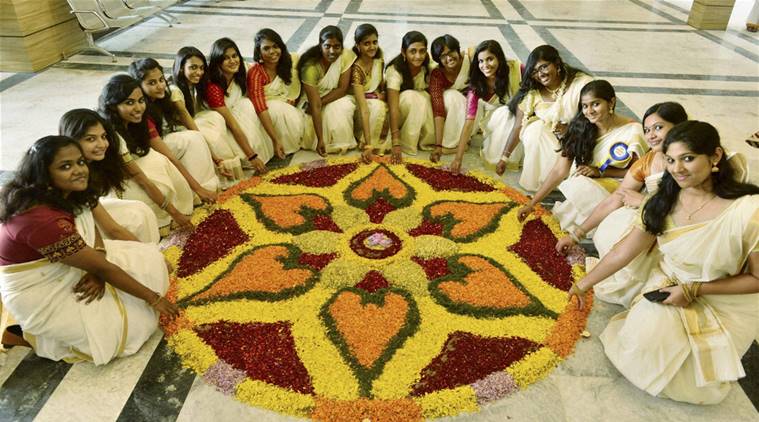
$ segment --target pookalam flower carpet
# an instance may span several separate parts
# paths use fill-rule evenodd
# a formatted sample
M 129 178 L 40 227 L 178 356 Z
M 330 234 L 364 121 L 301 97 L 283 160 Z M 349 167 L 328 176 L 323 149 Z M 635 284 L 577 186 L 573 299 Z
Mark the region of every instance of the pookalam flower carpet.
M 549 213 L 539 208 L 524 224 L 517 221 L 517 210 L 528 198 L 500 182 L 478 174 L 456 175 L 416 159 L 393 166 L 383 159 L 365 165 L 344 158 L 277 170 L 248 180 L 223 193 L 217 205 L 195 214 L 196 231 L 164 252 L 176 267 L 168 297 L 183 309 L 180 318 L 161 322 L 169 344 L 184 364 L 222 392 L 251 405 L 316 420 L 412 421 L 478 411 L 483 404 L 511 394 L 542 378 L 571 353 L 585 325 L 590 306 L 581 311 L 568 300 L 567 291 L 583 274 L 582 267 L 553 252 L 560 229 Z

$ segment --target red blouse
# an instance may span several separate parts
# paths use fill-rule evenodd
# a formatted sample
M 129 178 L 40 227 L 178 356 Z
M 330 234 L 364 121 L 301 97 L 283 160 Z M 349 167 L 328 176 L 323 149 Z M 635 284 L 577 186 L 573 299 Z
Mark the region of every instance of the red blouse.
M 431 99 L 433 114 L 434 117 L 446 117 L 446 113 L 443 95 L 444 91 L 452 86 L 453 82 L 449 81 L 446 77 L 443 71 L 439 68 L 434 68 L 430 74 L 429 91 Z
M 146 119 L 149 136 L 149 139 L 153 139 L 161 137 L 160 136 L 160 135 L 155 124 L 155 123 L 151 117 L 147 116 L 146 115 Z
M 0 225 L 0 265 L 12 265 L 46 258 L 51 262 L 56 262 L 78 252 L 87 246 L 77 231 L 73 214 L 41 204 L 11 218 L 8 222 Z
M 205 100 L 210 108 L 225 107 L 225 92 L 222 87 L 217 84 L 212 82 L 208 82 L 206 89 L 205 96 Z
M 256 63 L 248 70 L 247 77 L 247 95 L 253 104 L 257 114 L 259 114 L 268 109 L 264 92 L 264 86 L 270 82 L 263 65 Z

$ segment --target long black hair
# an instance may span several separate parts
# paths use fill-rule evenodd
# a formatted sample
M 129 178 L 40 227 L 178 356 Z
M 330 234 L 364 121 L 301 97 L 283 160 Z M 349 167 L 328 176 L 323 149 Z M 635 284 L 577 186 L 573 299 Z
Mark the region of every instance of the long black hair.
M 15 215 L 37 205 L 42 204 L 74 214 L 85 208 L 94 208 L 98 202 L 98 194 L 89 187 L 83 191 L 70 192 L 65 198 L 62 191 L 53 186 L 49 168 L 59 150 L 72 144 L 81 152 L 81 148 L 77 141 L 65 136 L 47 136 L 38 140 L 27 150 L 15 172 L 13 179 L 0 190 L 0 222 L 5 223 Z
M 596 125 L 590 122 L 584 114 L 582 108 L 582 98 L 587 95 L 602 99 L 610 103 L 616 96 L 613 88 L 609 82 L 605 80 L 595 80 L 586 84 L 581 90 L 578 111 L 569 124 L 566 134 L 560 141 L 560 147 L 561 155 L 575 161 L 579 165 L 587 165 L 591 163 L 593 158 L 593 150 L 595 146 L 598 135 L 598 129 Z
M 515 115 L 518 106 L 530 90 L 539 89 L 543 86 L 531 76 L 535 69 L 536 65 L 539 61 L 547 61 L 555 64 L 561 77 L 566 81 L 566 86 L 569 86 L 574 79 L 579 70 L 563 62 L 557 49 L 549 45 L 541 45 L 533 50 L 528 57 L 523 74 L 519 90 L 509 103 L 509 109 Z
M 228 85 L 226 79 L 222 73 L 221 66 L 224 59 L 224 54 L 227 49 L 232 48 L 238 56 L 240 64 L 238 69 L 233 78 L 244 94 L 247 90 L 246 79 L 246 69 L 244 60 L 236 43 L 227 37 L 224 37 L 217 40 L 212 44 L 208 67 L 209 81 L 220 86 L 227 96 L 227 91 Z M 201 94 L 205 94 L 204 90 Z
M 489 93 L 489 89 L 486 76 L 481 72 L 479 65 L 479 53 L 486 51 L 492 53 L 498 61 L 498 68 L 495 75 L 495 93 L 499 99 L 500 104 L 504 104 L 504 97 L 508 94 L 509 84 L 509 67 L 504 53 L 499 43 L 494 40 L 487 40 L 480 43 L 475 49 L 469 71 L 469 84 L 479 98 L 486 99 Z
M 451 52 L 455 51 L 461 56 L 460 45 L 458 40 L 454 37 L 446 33 L 445 35 L 435 38 L 430 45 L 431 54 L 432 58 L 438 65 L 442 66 L 442 63 L 440 57 L 446 46 Z
M 319 33 L 319 43 L 316 45 L 309 48 L 306 52 L 301 55 L 298 65 L 298 71 L 302 78 L 305 67 L 310 64 L 317 62 L 322 59 L 323 53 L 322 55 L 321 45 L 329 39 L 333 38 L 336 39 L 343 45 L 343 34 L 339 27 L 332 25 L 328 25 L 321 29 Z
M 690 120 L 680 123 L 669 131 L 663 145 L 664 154 L 672 143 L 683 142 L 692 153 L 711 156 L 715 154 L 717 148 L 721 148 L 719 133 L 713 126 L 708 123 Z M 672 210 L 678 199 L 681 188 L 669 172 L 665 171 L 659 185 L 659 189 L 646 203 L 643 210 L 643 221 L 647 232 L 658 236 L 664 231 L 665 218 Z M 719 171 L 711 174 L 713 192 L 721 198 L 733 199 L 748 195 L 759 194 L 759 186 L 735 180 L 735 170 L 727 161 L 727 156 L 723 153 L 717 165 Z
M 115 130 L 125 141 L 130 152 L 139 156 L 144 156 L 148 154 L 150 147 L 150 137 L 148 132 L 147 121 L 144 114 L 142 120 L 138 123 L 130 123 L 123 120 L 120 116 L 117 109 L 118 104 L 122 103 L 133 93 L 135 89 L 141 89 L 141 85 L 139 81 L 126 74 L 118 74 L 111 77 L 102 90 L 98 102 L 98 112 Z
M 356 54 L 357 58 L 360 54 L 358 46 L 365 38 L 371 35 L 379 36 L 377 29 L 372 25 L 368 23 L 364 23 L 357 27 L 354 33 L 354 40 L 355 44 L 352 50 Z M 379 59 L 383 58 L 383 54 L 382 49 L 378 47 L 377 53 L 374 58 Z
M 171 132 L 179 123 L 178 110 L 171 99 L 171 87 L 168 80 L 165 80 L 166 88 L 164 97 L 159 99 L 150 98 L 144 90 L 143 91 L 146 97 L 147 108 L 146 113 L 153 121 L 160 136 L 164 136 L 163 129 L 163 122 L 165 118 Z M 133 61 L 128 68 L 128 74 L 142 83 L 148 72 L 157 69 L 163 76 L 164 72 L 162 67 L 157 61 L 152 58 L 144 58 Z
M 183 94 L 185 102 L 185 106 L 190 115 L 193 116 L 200 110 L 195 110 L 195 106 L 188 81 L 184 72 L 184 67 L 186 63 L 190 58 L 195 57 L 199 58 L 202 62 L 204 67 L 204 73 L 196 87 L 196 94 L 200 95 L 205 92 L 205 87 L 208 80 L 208 66 L 207 61 L 203 53 L 195 47 L 189 46 L 184 46 L 178 51 L 175 57 L 172 72 L 172 82 L 180 89 Z
M 403 79 L 400 91 L 414 88 L 414 84 L 408 64 L 405 58 L 406 51 L 413 43 L 423 43 L 426 48 L 427 46 L 427 39 L 421 32 L 415 31 L 408 31 L 402 39 L 401 53 L 391 60 L 386 66 L 386 68 L 392 66 L 402 75 Z M 421 67 L 428 69 L 430 59 L 427 55 Z
M 646 110 L 641 121 L 642 124 L 645 130 L 645 121 L 651 114 L 656 114 L 666 121 L 675 125 L 676 125 L 689 119 L 686 112 L 682 105 L 676 102 L 661 102 L 653 105 Z
M 59 135 L 68 137 L 77 141 L 83 138 L 91 127 L 100 124 L 105 131 L 108 142 L 108 146 L 102 161 L 89 161 L 90 175 L 89 184 L 99 195 L 103 196 L 114 190 L 121 193 L 124 189 L 124 181 L 127 177 L 122 164 L 122 160 L 119 151 L 119 144 L 112 126 L 96 112 L 91 109 L 71 109 L 63 115 L 59 122 Z
M 268 28 L 265 28 L 258 31 L 255 37 L 254 54 L 254 59 L 257 63 L 262 61 L 261 48 L 261 44 L 263 40 L 267 40 L 276 44 L 281 51 L 279 61 L 276 70 L 278 76 L 288 85 L 292 82 L 292 59 L 287 49 L 287 47 L 278 33 L 273 30 Z

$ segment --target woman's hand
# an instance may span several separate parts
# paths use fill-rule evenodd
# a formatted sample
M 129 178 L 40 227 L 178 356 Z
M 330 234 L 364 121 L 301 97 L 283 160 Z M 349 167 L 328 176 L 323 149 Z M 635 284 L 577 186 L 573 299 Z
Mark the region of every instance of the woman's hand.
M 520 223 L 525 221 L 526 218 L 534 211 L 534 207 L 532 205 L 528 204 L 526 205 L 525 205 L 519 209 L 517 214 L 517 218 Z
M 588 177 L 595 178 L 601 177 L 601 171 L 596 167 L 584 165 L 579 165 L 573 175 L 580 175 Z
M 495 170 L 498 175 L 503 175 L 507 167 L 507 163 L 505 160 L 501 159 L 497 164 Z
M 170 302 L 163 296 L 159 296 L 150 306 L 161 314 L 170 318 L 173 318 L 179 315 L 180 312 L 178 306 Z
M 178 226 L 180 230 L 191 230 L 195 228 L 189 217 L 175 210 L 175 211 L 171 216 L 174 221 Z
M 643 201 L 645 196 L 639 192 L 629 189 L 623 188 L 617 189 L 617 191 L 624 205 L 633 208 L 639 208 Z
M 583 282 L 580 279 L 580 282 L 573 284 L 568 292 L 568 301 L 572 301 L 572 297 L 576 297 L 578 302 L 577 308 L 581 310 L 584 308 L 585 302 L 585 292 L 580 289 L 579 284 Z
M 286 154 L 285 153 L 284 148 L 281 142 L 275 141 L 273 146 L 274 146 L 275 155 L 280 159 L 284 159 L 286 158 Z
M 434 163 L 438 163 L 440 159 L 442 154 L 442 147 L 440 146 L 436 146 L 434 150 L 431 154 L 430 157 L 430 161 Z
M 559 139 L 563 137 L 566 133 L 568 128 L 568 124 L 562 121 L 561 121 L 556 124 L 556 125 L 553 131 L 554 135 Z
M 454 174 L 459 174 L 461 170 L 462 160 L 458 157 L 454 157 L 450 165 L 450 171 Z
M 212 160 L 214 163 L 217 172 L 222 176 L 229 179 L 233 178 L 233 173 L 222 165 L 223 160 L 220 158 L 214 155 L 212 155 Z
M 372 160 L 374 155 L 371 147 L 366 147 L 362 150 L 361 157 L 361 162 L 367 164 L 371 163 Z
M 327 155 L 326 150 L 325 143 L 324 145 L 323 141 L 319 141 L 317 145 L 316 151 L 320 156 L 324 157 Z
M 572 247 L 576 245 L 573 239 L 568 235 L 561 238 L 557 243 L 555 247 L 556 250 L 559 254 L 566 255 Z
M 402 154 L 401 147 L 400 145 L 396 145 L 392 147 L 391 162 L 391 164 L 402 164 Z
M 257 174 L 265 174 L 267 171 L 265 164 L 258 158 L 253 158 L 255 159 L 249 160 L 249 162 Z
M 104 296 L 105 290 L 105 283 L 92 274 L 86 273 L 74 287 L 73 290 L 76 296 L 76 300 L 79 301 L 85 300 L 85 304 L 89 304 L 94 300 L 99 300 Z
M 690 303 L 686 298 L 683 292 L 682 286 L 678 285 L 676 286 L 665 287 L 658 290 L 665 292 L 669 292 L 670 294 L 665 300 L 661 302 L 662 304 L 680 307 L 687 307 Z
M 195 192 L 199 197 L 203 203 L 212 203 L 216 202 L 218 195 L 216 192 L 206 189 L 200 186 Z

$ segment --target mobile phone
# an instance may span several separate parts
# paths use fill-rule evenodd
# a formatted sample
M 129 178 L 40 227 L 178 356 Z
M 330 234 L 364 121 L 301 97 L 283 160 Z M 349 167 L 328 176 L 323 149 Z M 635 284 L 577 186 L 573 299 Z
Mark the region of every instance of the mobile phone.
M 646 299 L 652 302 L 658 303 L 662 302 L 668 298 L 670 294 L 670 292 L 658 290 L 655 290 L 644 293 L 643 295 Z
M 746 139 L 746 143 L 751 146 L 755 148 L 759 148 L 759 141 L 754 140 L 750 139 Z

